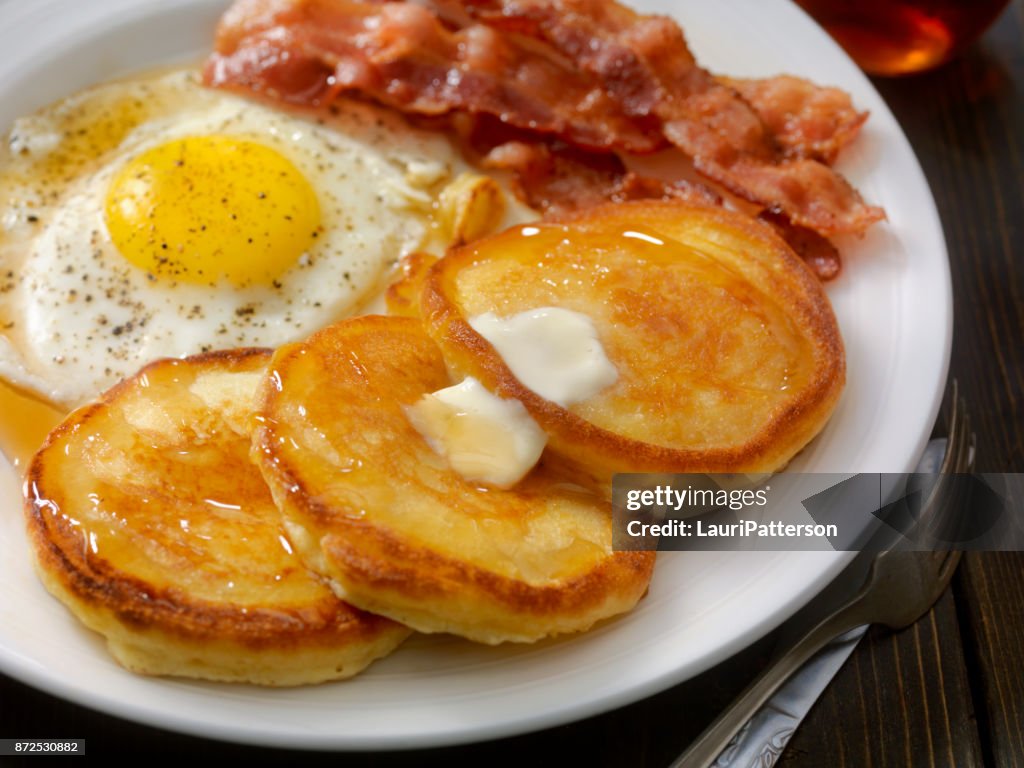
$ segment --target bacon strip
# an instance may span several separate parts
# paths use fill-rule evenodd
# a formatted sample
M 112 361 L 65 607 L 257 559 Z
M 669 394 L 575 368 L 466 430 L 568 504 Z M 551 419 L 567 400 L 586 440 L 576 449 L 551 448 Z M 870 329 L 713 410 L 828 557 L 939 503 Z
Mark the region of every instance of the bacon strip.
M 722 196 L 701 183 L 681 180 L 669 181 L 642 176 L 628 169 L 617 154 L 589 152 L 551 138 L 540 140 L 529 132 L 509 127 L 491 116 L 482 115 L 473 117 L 459 116 L 448 120 L 444 128 L 458 140 L 463 154 L 479 167 L 510 172 L 517 196 L 531 207 L 549 216 L 572 212 L 608 202 L 644 199 L 683 199 L 707 205 L 718 205 L 723 203 Z
M 764 211 L 757 218 L 772 227 L 809 266 L 819 279 L 825 282 L 836 278 L 841 270 L 841 258 L 838 250 L 830 241 L 811 230 L 793 225 L 783 216 Z
M 586 153 L 567 147 L 535 142 L 509 141 L 494 148 L 481 160 L 484 167 L 512 171 L 521 196 L 532 207 L 544 211 L 545 216 L 556 216 L 594 206 L 604 202 L 649 199 L 681 199 L 706 205 L 721 205 L 723 200 L 706 187 L 682 181 L 670 183 L 638 175 L 628 170 L 615 155 Z M 764 212 L 757 218 L 775 229 L 823 282 L 834 279 L 842 271 L 839 251 L 824 237 L 808 229 L 793 225 L 781 216 Z
M 472 18 L 503 30 L 538 37 L 546 32 L 569 58 L 599 75 L 604 85 L 614 92 L 626 114 L 650 115 L 665 94 L 636 61 L 632 51 L 617 45 L 607 32 L 621 33 L 640 18 L 628 8 L 603 2 L 582 5 L 574 12 L 566 2 L 557 8 L 561 23 L 553 26 L 549 0 L 538 3 L 509 0 L 420 0 L 449 23 L 465 26 Z M 869 114 L 855 109 L 848 94 L 837 88 L 817 85 L 805 79 L 788 75 L 767 78 L 747 79 L 716 76 L 718 83 L 737 92 L 753 109 L 786 157 L 809 158 L 832 164 L 841 150 L 855 138 Z
M 721 203 L 721 197 L 702 185 L 682 181 L 668 182 L 642 176 L 628 170 L 616 155 L 587 153 L 564 145 L 533 142 L 511 141 L 495 146 L 482 160 L 482 167 L 513 171 L 520 195 L 528 205 L 549 215 L 558 215 L 595 206 L 601 203 L 643 199 L 682 199 L 707 205 Z
M 544 212 L 546 216 L 556 216 L 594 206 L 604 202 L 646 199 L 680 199 L 707 205 L 722 205 L 722 199 L 705 186 L 682 181 L 670 183 L 638 175 L 628 170 L 615 155 L 586 153 L 567 147 L 535 142 L 510 141 L 493 148 L 482 160 L 483 167 L 512 171 L 521 197 L 532 207 Z M 764 211 L 758 218 L 775 229 L 823 282 L 834 279 L 841 271 L 840 253 L 826 238 L 808 229 L 791 224 L 782 216 Z
M 447 126 L 462 142 L 464 152 L 475 159 L 481 167 L 511 172 L 516 192 L 527 204 L 549 216 L 556 217 L 606 202 L 646 199 L 681 199 L 704 205 L 722 205 L 723 199 L 705 185 L 683 181 L 669 182 L 642 176 L 628 170 L 617 155 L 585 152 L 557 141 L 539 142 L 523 132 L 517 132 L 485 117 L 453 121 Z M 808 229 L 791 224 L 784 216 L 764 211 L 757 218 L 774 228 L 804 260 L 821 281 L 833 280 L 842 269 L 839 251 L 824 237 Z
M 464 0 L 471 16 L 501 28 L 521 30 L 543 39 L 585 71 L 596 75 L 630 115 L 659 117 L 665 137 L 692 157 L 697 171 L 719 183 L 735 195 L 785 215 L 791 222 L 825 234 L 861 231 L 884 216 L 882 209 L 867 206 L 849 183 L 826 165 L 807 157 L 787 158 L 753 107 L 734 90 L 698 66 L 677 23 L 665 17 L 643 16 L 610 0 Z M 751 88 L 750 95 L 761 98 L 760 88 Z M 798 103 L 794 98 L 783 116 Z M 449 6 L 455 0 L 436 0 Z
M 787 75 L 763 79 L 737 79 L 718 76 L 719 82 L 737 91 L 754 109 L 781 149 L 787 157 L 809 158 L 832 164 L 842 149 L 854 140 L 869 114 L 855 109 L 848 94 L 837 88 L 819 86 L 804 79 Z
M 642 16 L 610 0 L 423 0 L 423 4 L 350 0 L 238 0 L 222 21 L 214 54 L 205 73 L 209 84 L 262 91 L 285 101 L 307 104 L 327 103 L 342 91 L 355 91 L 412 114 L 433 115 L 454 111 L 493 115 L 503 122 L 589 150 L 647 152 L 671 142 L 692 157 L 696 169 L 738 196 L 785 215 L 790 221 L 822 233 L 858 232 L 885 215 L 880 209 L 865 205 L 855 190 L 832 169 L 812 158 L 823 150 L 799 154 L 767 128 L 756 110 L 729 85 L 720 82 L 696 64 L 677 25 L 666 17 Z M 787 137 L 790 144 L 800 145 L 801 128 Z M 792 114 L 806 99 L 777 113 Z
M 452 32 L 428 9 L 410 2 L 376 3 L 353 0 L 237 0 L 220 21 L 215 52 L 208 61 L 204 75 L 209 85 L 261 92 L 292 104 L 311 105 L 330 103 L 341 91 L 357 91 L 405 112 L 432 116 L 454 110 L 495 115 L 516 127 L 559 136 L 580 147 L 601 150 L 617 148 L 646 153 L 666 144 L 654 126 L 626 117 L 597 80 L 569 64 L 549 50 L 526 39 L 509 38 L 484 25 L 474 24 Z

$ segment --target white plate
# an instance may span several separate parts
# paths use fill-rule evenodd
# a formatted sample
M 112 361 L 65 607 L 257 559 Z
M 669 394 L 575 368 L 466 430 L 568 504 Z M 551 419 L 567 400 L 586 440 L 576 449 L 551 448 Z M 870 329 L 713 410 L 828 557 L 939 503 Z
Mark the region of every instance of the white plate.
M 98 637 L 87 632 L 37 584 L 27 555 L 14 472 L 0 466 L 0 595 L 0 670 L 54 694 L 130 719 L 197 734 L 252 743 L 327 748 L 398 748 L 482 740 L 548 726 L 589 715 L 644 697 L 705 670 L 776 626 L 826 584 L 850 558 L 837 553 L 670 553 L 661 557 L 649 595 L 633 613 L 580 637 L 522 647 L 486 648 L 444 637 L 419 637 L 353 681 L 289 690 L 146 679 L 126 673 L 111 660 Z M 798 468 L 839 472 L 908 471 L 920 455 L 937 411 L 946 378 L 952 326 L 951 286 L 942 231 L 931 195 L 910 146 L 880 96 L 837 46 L 795 7 L 782 0 L 738 0 L 710 3 L 699 0 L 634 0 L 642 10 L 671 13 L 681 21 L 701 63 L 718 72 L 751 76 L 787 72 L 842 86 L 872 115 L 862 136 L 839 164 L 869 201 L 885 206 L 890 222 L 874 227 L 864 240 L 844 245 L 845 271 L 829 288 L 846 344 L 850 379 L 840 405 L 825 431 L 797 461 Z M 209 0 L 37 0 L 31 3 L 1 0 L 0 15 L 0 130 L 17 116 L 88 85 L 132 70 L 206 51 L 222 3 Z

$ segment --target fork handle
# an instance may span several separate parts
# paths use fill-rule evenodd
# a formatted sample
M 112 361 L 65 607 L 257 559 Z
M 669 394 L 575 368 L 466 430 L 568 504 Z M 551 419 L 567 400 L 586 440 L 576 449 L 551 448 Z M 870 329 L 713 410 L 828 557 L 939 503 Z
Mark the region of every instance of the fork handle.
M 810 630 L 786 652 L 766 668 L 700 735 L 680 757 L 671 764 L 671 768 L 709 768 L 737 733 L 790 677 L 832 640 L 864 623 L 857 606 L 848 605 L 846 610 L 842 610 L 825 618 Z

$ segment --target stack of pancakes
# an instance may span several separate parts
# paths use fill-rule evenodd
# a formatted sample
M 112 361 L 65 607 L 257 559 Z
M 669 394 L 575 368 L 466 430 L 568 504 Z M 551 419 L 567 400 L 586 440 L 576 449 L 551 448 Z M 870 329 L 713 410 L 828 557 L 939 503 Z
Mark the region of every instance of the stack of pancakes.
M 632 608 L 645 592 L 654 567 L 653 552 L 613 552 L 608 491 L 615 472 L 772 472 L 784 466 L 825 424 L 845 382 L 842 345 L 828 299 L 801 260 L 766 227 L 722 209 L 646 202 L 601 207 L 580 218 L 515 229 L 454 249 L 435 263 L 418 256 L 388 296 L 393 315 L 351 318 L 277 351 L 243 349 L 155 362 L 72 415 L 50 435 L 30 466 L 25 488 L 28 525 L 43 583 L 88 626 L 104 635 L 115 657 L 132 671 L 276 685 L 302 684 L 350 676 L 398 646 L 411 631 L 452 633 L 483 643 L 526 642 L 583 629 Z M 499 396 L 518 399 L 549 437 L 541 462 L 514 487 L 502 489 L 464 480 L 409 422 L 406 407 L 470 374 Z M 520 383 L 491 345 L 474 331 L 468 319 L 489 311 L 504 316 L 540 306 L 563 307 L 589 316 L 619 377 L 615 384 L 570 407 L 546 400 Z

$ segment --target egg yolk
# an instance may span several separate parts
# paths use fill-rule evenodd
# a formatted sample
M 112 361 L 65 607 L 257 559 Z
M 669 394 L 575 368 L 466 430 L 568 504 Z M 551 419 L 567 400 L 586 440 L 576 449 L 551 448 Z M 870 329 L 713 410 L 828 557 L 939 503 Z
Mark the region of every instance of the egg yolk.
M 315 192 L 300 171 L 276 150 L 241 138 L 214 135 L 183 138 L 156 146 L 127 162 L 111 182 L 105 202 L 106 225 L 114 244 L 125 259 L 159 278 L 211 285 L 225 278 L 237 286 L 272 282 L 307 252 L 320 230 L 320 212 Z

